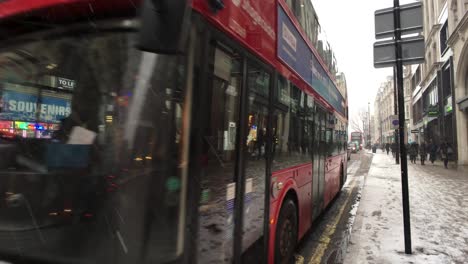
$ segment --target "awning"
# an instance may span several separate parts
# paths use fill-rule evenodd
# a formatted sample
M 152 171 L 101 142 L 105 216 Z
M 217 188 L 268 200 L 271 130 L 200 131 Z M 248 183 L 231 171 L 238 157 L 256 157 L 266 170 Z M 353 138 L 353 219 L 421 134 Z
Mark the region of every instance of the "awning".
M 465 97 L 457 101 L 458 106 L 461 111 L 468 110 L 468 96 Z

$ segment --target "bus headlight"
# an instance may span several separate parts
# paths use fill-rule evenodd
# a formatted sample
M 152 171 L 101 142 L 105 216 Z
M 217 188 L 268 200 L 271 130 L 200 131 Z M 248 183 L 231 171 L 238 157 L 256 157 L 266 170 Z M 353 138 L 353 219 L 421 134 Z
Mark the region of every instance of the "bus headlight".
M 271 190 L 271 195 L 272 193 L 273 198 L 277 198 L 278 195 L 280 190 L 282 189 L 284 184 L 281 182 L 273 182 Z

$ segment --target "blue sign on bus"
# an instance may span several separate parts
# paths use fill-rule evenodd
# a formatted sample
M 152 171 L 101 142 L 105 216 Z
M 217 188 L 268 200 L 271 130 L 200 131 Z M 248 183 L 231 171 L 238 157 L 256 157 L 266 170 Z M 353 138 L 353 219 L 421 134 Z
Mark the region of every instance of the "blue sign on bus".
M 278 44 L 277 49 L 278 57 L 289 66 L 320 95 L 339 112 L 344 115 L 344 101 L 343 97 L 338 90 L 335 85 L 319 62 L 317 58 L 288 17 L 282 7 L 278 4 Z

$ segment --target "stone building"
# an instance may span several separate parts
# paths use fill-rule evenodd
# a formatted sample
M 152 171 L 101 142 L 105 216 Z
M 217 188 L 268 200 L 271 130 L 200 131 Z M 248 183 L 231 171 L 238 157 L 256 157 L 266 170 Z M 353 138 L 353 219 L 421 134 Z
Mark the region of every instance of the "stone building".
M 452 54 L 453 90 L 454 94 L 453 103 L 454 108 L 453 112 L 456 125 L 456 139 L 458 164 L 463 165 L 468 165 L 468 40 L 468 0 L 451 0 L 446 2 L 448 16 L 447 31 L 446 35 L 447 39 L 446 43 Z
M 468 164 L 468 136 L 467 132 L 468 114 L 468 85 L 467 81 L 468 71 L 468 46 L 466 42 L 468 35 L 468 19 L 467 14 L 468 0 L 423 0 L 425 49 L 426 47 L 425 63 L 417 66 L 411 78 L 411 117 L 410 128 L 414 133 L 410 134 L 411 139 L 419 143 L 433 141 L 439 144 L 445 140 L 451 144 L 456 152 L 451 158 L 462 164 Z

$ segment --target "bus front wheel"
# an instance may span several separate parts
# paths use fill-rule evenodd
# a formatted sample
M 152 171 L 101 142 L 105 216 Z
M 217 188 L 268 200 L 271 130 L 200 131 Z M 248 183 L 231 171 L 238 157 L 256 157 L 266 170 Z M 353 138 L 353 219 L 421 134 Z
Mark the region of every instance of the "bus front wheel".
M 297 242 L 297 222 L 297 211 L 295 203 L 290 199 L 286 199 L 281 208 L 278 220 L 276 229 L 275 250 L 275 263 L 278 264 L 291 263 L 292 259 L 293 261 L 294 252 Z

